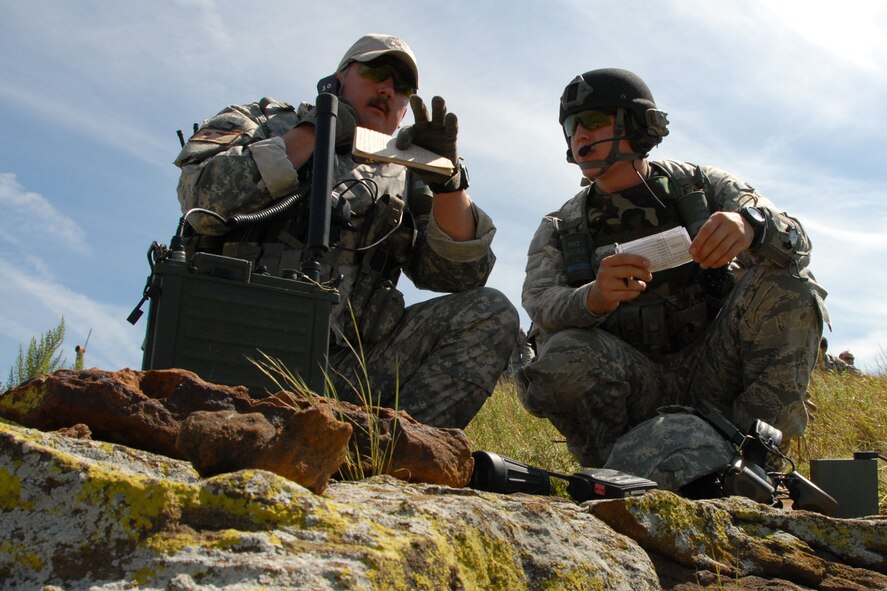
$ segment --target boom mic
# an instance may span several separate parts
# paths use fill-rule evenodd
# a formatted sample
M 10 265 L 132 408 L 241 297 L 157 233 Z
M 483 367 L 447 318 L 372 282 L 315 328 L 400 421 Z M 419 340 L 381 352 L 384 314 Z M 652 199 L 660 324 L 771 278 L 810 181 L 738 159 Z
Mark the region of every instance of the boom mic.
M 610 142 L 615 140 L 618 138 L 612 137 L 592 142 L 584 145 L 578 150 L 578 155 L 583 158 L 594 146 L 601 143 Z

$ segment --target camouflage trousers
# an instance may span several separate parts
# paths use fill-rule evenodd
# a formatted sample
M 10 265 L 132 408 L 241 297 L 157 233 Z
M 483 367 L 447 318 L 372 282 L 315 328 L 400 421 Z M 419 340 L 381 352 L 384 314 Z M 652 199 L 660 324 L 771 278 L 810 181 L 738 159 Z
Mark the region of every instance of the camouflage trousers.
M 615 441 L 633 427 L 654 416 L 658 408 L 669 405 L 692 405 L 701 398 L 714 403 L 741 431 L 749 428 L 756 417 L 783 431 L 784 443 L 804 433 L 808 419 L 804 398 L 817 355 L 822 328 L 822 311 L 814 290 L 819 287 L 792 276 L 787 270 L 756 266 L 740 277 L 721 310 L 700 338 L 688 347 L 655 362 L 617 337 L 598 328 L 576 328 L 561 331 L 544 337 L 536 361 L 519 372 L 518 392 L 525 409 L 537 416 L 548 418 L 565 437 L 570 451 L 585 466 L 602 466 L 606 461 Z
M 363 353 L 373 404 L 403 410 L 420 422 L 437 427 L 464 428 L 490 396 L 514 349 L 519 327 L 518 313 L 511 303 L 500 291 L 485 287 L 439 297 L 407 307 L 403 317 L 390 336 Z M 330 351 L 330 376 L 340 399 L 359 403 L 360 384 L 367 383 L 355 352 L 345 348 L 336 348 Z

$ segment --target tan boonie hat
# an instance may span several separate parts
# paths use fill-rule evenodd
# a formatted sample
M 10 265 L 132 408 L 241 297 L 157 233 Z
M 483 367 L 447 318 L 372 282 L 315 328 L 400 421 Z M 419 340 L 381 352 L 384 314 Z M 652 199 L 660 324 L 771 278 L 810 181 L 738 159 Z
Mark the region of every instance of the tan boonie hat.
M 418 69 L 415 56 L 410 48 L 404 41 L 397 37 L 383 34 L 369 34 L 362 37 L 349 48 L 340 62 L 337 71 L 341 71 L 346 65 L 354 61 L 366 62 L 386 54 L 391 54 L 399 58 L 409 69 L 413 75 L 417 89 L 419 80 Z

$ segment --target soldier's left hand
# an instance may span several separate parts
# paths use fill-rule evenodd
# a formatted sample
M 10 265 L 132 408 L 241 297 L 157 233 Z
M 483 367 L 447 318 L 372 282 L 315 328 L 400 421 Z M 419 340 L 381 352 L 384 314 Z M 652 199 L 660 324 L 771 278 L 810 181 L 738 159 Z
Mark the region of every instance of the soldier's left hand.
M 700 229 L 690 246 L 689 251 L 694 261 L 704 269 L 723 267 L 741 253 L 749 248 L 754 238 L 754 229 L 742 217 L 738 212 L 721 212 L 714 212 Z
M 432 98 L 432 111 L 430 117 L 424 101 L 416 94 L 409 98 L 415 121 L 414 125 L 403 127 L 397 135 L 396 144 L 399 149 L 405 149 L 412 145 L 416 145 L 449 159 L 456 168 L 453 174 L 449 176 L 422 171 L 418 171 L 425 183 L 435 192 L 457 191 L 461 181 L 457 147 L 458 121 L 455 114 L 447 112 L 446 103 L 442 97 L 436 96 Z

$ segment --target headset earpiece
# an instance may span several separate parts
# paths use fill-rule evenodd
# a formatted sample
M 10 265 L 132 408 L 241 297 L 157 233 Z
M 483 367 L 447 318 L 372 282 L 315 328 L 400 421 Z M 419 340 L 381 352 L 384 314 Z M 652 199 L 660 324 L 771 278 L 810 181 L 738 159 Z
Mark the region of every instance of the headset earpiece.
M 629 117 L 628 123 L 630 142 L 632 149 L 643 154 L 647 154 L 663 140 L 661 139 L 669 133 L 667 127 L 668 123 L 667 114 L 663 111 L 653 108 L 649 108 L 644 111 L 644 121 L 641 129 L 634 129 L 638 123 L 633 117 Z

